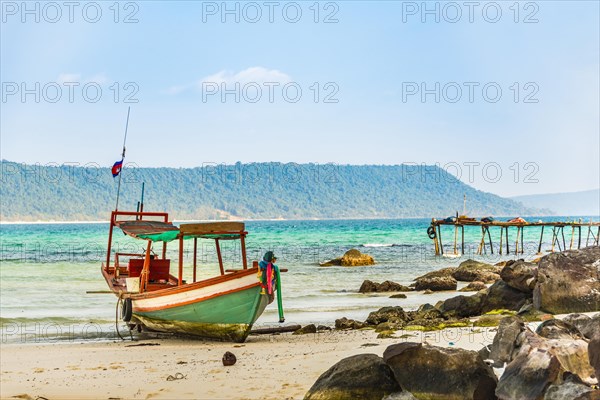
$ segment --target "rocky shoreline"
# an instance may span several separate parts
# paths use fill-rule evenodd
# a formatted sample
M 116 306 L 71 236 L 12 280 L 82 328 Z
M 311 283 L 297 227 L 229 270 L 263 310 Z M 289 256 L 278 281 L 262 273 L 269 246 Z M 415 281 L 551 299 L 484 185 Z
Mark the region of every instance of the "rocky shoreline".
M 336 330 L 373 329 L 379 333 L 378 338 L 394 338 L 398 331 L 429 331 L 455 327 L 499 326 L 493 344 L 477 352 L 455 348 L 443 348 L 421 343 L 403 342 L 389 346 L 381 357 L 373 354 L 359 354 L 339 361 L 319 377 L 304 399 L 341 399 L 350 398 L 373 399 L 546 399 L 600 399 L 600 391 L 597 387 L 600 374 L 600 314 L 591 316 L 580 314 L 600 311 L 600 247 L 549 254 L 533 262 L 518 260 L 493 265 L 468 260 L 455 267 L 446 268 L 418 277 L 410 287 L 387 281 L 380 284 L 366 280 L 359 289 L 360 293 L 403 292 L 417 290 L 457 290 L 457 281 L 470 282 L 467 290 L 478 290 L 472 295 L 459 295 L 433 305 L 424 304 L 414 311 L 406 311 L 401 306 L 384 307 L 369 314 L 365 322 L 342 318 L 335 321 Z M 528 321 L 542 321 L 535 331 L 527 326 Z M 562 320 L 554 319 L 554 314 L 570 314 Z

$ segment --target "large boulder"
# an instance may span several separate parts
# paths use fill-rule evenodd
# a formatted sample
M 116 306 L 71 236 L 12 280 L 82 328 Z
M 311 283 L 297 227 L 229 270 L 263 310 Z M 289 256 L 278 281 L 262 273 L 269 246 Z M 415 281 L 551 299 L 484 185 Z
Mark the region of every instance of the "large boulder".
M 476 261 L 470 259 L 461 263 L 457 269 L 452 273 L 452 277 L 459 281 L 468 281 L 466 282 L 478 281 L 486 283 L 492 283 L 500 279 L 499 274 L 502 268 L 498 266 Z
M 507 264 L 500 273 L 502 280 L 512 287 L 525 293 L 529 294 L 533 293 L 537 281 L 536 277 L 537 273 L 537 264 L 534 264 L 520 260 L 516 262 Z
M 588 345 L 588 355 L 590 364 L 595 370 L 595 375 L 600 384 L 600 330 L 595 333 L 594 337 L 590 341 Z
M 450 277 L 431 277 L 429 278 L 423 278 L 416 280 L 415 290 L 420 291 L 429 290 L 434 291 L 457 290 L 457 282 L 454 278 Z
M 533 294 L 533 300 L 535 308 L 555 314 L 600 311 L 600 247 L 589 247 L 579 250 L 571 250 L 560 253 L 554 253 L 543 257 L 538 264 L 538 278 Z
M 431 399 L 452 400 L 475 399 L 482 400 L 495 399 L 494 393 L 497 383 L 497 379 L 491 367 L 486 364 L 477 352 L 456 348 L 444 348 L 407 342 L 389 346 L 384 353 L 384 360 L 391 368 L 397 381 L 403 389 L 409 392 L 418 399 Z
M 366 321 L 367 324 L 372 325 L 378 325 L 384 322 L 388 322 L 398 324 L 404 324 L 409 318 L 406 312 L 399 306 L 391 307 L 393 306 L 387 306 L 389 307 L 384 307 L 370 313 Z
M 537 400 L 543 398 L 547 388 L 551 385 L 560 385 L 564 377 L 570 374 L 576 375 L 585 384 L 590 385 L 596 382 L 588 355 L 588 343 L 583 340 L 563 339 L 546 339 L 528 330 L 524 330 L 517 338 L 515 345 L 517 353 L 507 366 L 498 383 L 496 394 L 499 399 L 526 399 Z
M 482 313 L 486 313 L 493 310 L 504 309 L 516 311 L 519 311 L 530 297 L 528 294 L 509 286 L 506 282 L 499 280 L 487 289 L 487 295 L 482 306 Z
M 500 400 L 511 400 L 515 399 L 524 400 L 538 400 L 542 398 L 547 387 L 556 381 L 560 373 L 560 364 L 556 358 L 547 352 L 535 350 L 530 353 L 524 353 L 520 354 L 507 366 L 498 383 L 496 394 Z
M 385 292 L 394 292 L 411 291 L 412 289 L 408 287 L 395 282 L 389 281 L 385 281 L 381 283 L 374 282 L 369 280 L 364 280 L 359 289 L 359 293 Z
M 385 396 L 401 390 L 393 375 L 391 368 L 384 362 L 382 358 L 374 354 L 360 354 L 343 359 L 334 365 L 321 375 L 305 395 L 304 400 L 338 400 L 353 399 L 380 400 Z
M 448 317 L 455 317 L 464 318 L 476 316 L 481 314 L 482 307 L 486 297 L 486 293 L 479 292 L 471 296 L 460 295 L 446 300 L 440 305 L 440 310 Z
M 543 400 L 563 400 L 567 399 L 574 400 L 583 400 L 590 397 L 590 392 L 594 391 L 590 386 L 586 385 L 575 375 L 569 374 L 563 383 L 551 385 L 546 391 Z
M 489 358 L 494 361 L 494 366 L 498 368 L 502 367 L 506 363 L 511 362 L 516 351 L 517 339 L 521 333 L 525 331 L 525 324 L 520 318 L 511 316 L 502 319 L 499 324 L 497 333 L 494 337 L 490 352 Z
M 326 262 L 320 263 L 320 266 L 361 266 L 374 265 L 375 263 L 373 257 L 367 254 L 364 254 L 359 251 L 360 250 L 352 249 L 346 252 L 343 256 Z

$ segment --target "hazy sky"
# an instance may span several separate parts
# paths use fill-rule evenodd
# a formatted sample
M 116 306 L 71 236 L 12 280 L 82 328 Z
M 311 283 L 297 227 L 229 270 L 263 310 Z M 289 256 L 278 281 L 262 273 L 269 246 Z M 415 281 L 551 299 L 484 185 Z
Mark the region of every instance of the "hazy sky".
M 95 163 L 108 166 L 120 158 L 127 107 L 131 107 L 126 161 L 141 166 L 193 167 L 208 163 L 264 161 L 364 164 L 436 163 L 477 188 L 502 195 L 512 195 L 583 190 L 600 187 L 599 64 L 599 1 L 475 2 L 201 2 L 21 2 L 3 1 L 1 33 L 1 159 L 31 163 Z

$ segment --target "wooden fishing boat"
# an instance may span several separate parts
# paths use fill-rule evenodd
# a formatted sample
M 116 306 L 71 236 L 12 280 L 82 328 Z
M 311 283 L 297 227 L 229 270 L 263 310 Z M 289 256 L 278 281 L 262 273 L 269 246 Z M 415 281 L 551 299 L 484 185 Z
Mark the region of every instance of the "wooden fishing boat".
M 247 262 L 245 240 L 247 233 L 243 222 L 218 222 L 182 224 L 177 227 L 170 222 L 167 213 L 112 211 L 106 260 L 102 265 L 102 273 L 111 291 L 117 295 L 122 303 L 122 317 L 129 325 L 130 329 L 144 327 L 157 331 L 181 333 L 225 341 L 244 342 L 253 325 L 274 297 L 262 290 L 258 275 L 259 270 L 257 261 L 249 268 Z M 197 279 L 199 238 L 214 241 L 220 272 L 217 276 L 201 280 Z M 146 242 L 144 254 L 112 252 L 113 232 L 115 227 L 119 228 L 127 235 Z M 241 268 L 224 270 L 220 243 L 226 240 L 238 240 L 241 251 Z M 188 282 L 184 279 L 184 244 L 185 240 L 193 240 L 192 280 Z M 176 275 L 171 275 L 171 261 L 167 256 L 167 245 L 170 241 L 178 243 L 178 257 Z M 280 308 L 280 322 L 284 322 L 281 306 L 281 295 L 280 278 L 277 270 L 277 295 Z M 153 246 L 160 247 L 156 255 Z

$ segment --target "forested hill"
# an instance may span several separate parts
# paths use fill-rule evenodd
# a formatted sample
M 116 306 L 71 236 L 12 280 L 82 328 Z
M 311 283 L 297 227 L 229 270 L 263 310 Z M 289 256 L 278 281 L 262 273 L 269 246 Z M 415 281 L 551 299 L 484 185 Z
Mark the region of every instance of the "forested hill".
M 242 218 L 252 219 L 369 218 L 446 217 L 463 208 L 463 194 L 467 194 L 467 208 L 471 216 L 500 215 L 504 216 L 533 215 L 540 211 L 508 199 L 476 190 L 436 166 L 365 166 L 267 163 L 239 164 L 232 165 L 215 165 L 186 169 L 164 168 L 138 168 L 126 165 L 122 173 L 122 184 L 119 210 L 135 209 L 140 196 L 142 183 L 145 182 L 145 211 L 169 211 L 174 219 L 207 219 Z M 1 221 L 72 220 L 106 220 L 115 206 L 118 179 L 113 179 L 110 168 L 89 167 L 27 165 L 2 160 L 0 181 Z

